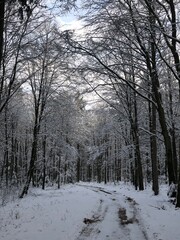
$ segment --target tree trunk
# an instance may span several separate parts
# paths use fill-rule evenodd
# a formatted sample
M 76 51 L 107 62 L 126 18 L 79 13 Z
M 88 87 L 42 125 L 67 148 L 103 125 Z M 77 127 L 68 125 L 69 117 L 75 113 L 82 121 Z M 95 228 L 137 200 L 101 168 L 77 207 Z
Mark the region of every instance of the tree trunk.
M 58 189 L 60 189 L 61 181 L 61 154 L 59 154 L 58 165 Z
M 174 168 L 175 178 L 178 179 L 178 171 L 177 173 L 178 165 L 177 155 L 176 140 L 175 123 L 174 119 L 173 104 L 172 87 L 171 80 L 172 82 L 170 71 L 169 73 L 169 69 L 168 68 L 168 72 L 169 78 L 168 76 L 169 80 L 168 82 L 169 98 L 169 105 L 170 117 L 172 124 L 171 128 L 171 132 L 169 133 L 171 133 L 172 143 L 173 159 L 174 163 Z
M 43 173 L 42 186 L 43 191 L 45 189 L 45 185 L 46 173 L 46 134 L 43 139 L 42 148 L 43 146 Z
M 137 176 L 135 177 L 138 184 L 139 190 L 144 190 L 143 175 L 141 159 L 140 146 L 139 140 L 138 125 L 138 118 L 137 105 L 136 94 L 137 93 L 133 92 L 134 97 L 133 99 L 134 105 L 133 103 L 134 113 L 134 122 L 132 119 L 132 125 L 133 137 L 135 148 L 135 157 L 136 167 L 135 171 Z M 134 83 L 134 88 L 136 88 L 135 84 Z M 135 83 L 135 80 L 132 81 Z M 134 74 L 133 77 L 134 79 Z
M 96 162 L 97 166 L 96 172 L 97 171 L 96 173 L 97 175 L 97 182 L 100 183 L 101 183 L 101 170 L 102 162 L 102 158 L 100 155 L 97 159 L 97 164 Z
M 147 62 L 147 66 L 150 72 L 151 81 L 152 85 L 152 90 L 155 101 L 157 105 L 157 109 L 159 118 L 160 126 L 161 124 L 162 133 L 164 140 L 165 148 L 166 152 L 166 156 L 168 168 L 169 184 L 177 182 L 176 181 L 176 179 L 174 169 L 174 165 L 173 154 L 171 138 L 169 132 L 166 121 L 166 117 L 163 106 L 162 102 L 162 98 L 161 94 L 159 90 L 160 86 L 157 72 L 156 63 L 156 51 L 157 53 L 155 38 L 156 40 L 156 36 L 155 27 L 156 21 L 154 16 L 152 13 L 151 9 L 155 10 L 154 2 L 150 0 L 149 4 L 151 4 L 151 8 L 149 11 L 150 21 L 151 37 L 153 40 L 150 45 L 151 49 L 151 60 L 149 57 L 146 52 Z
M 143 177 L 142 167 L 141 158 L 140 148 L 138 132 L 137 119 L 134 120 L 134 122 L 130 116 L 131 127 L 133 140 L 135 148 L 134 151 L 135 151 L 134 155 L 135 159 L 135 164 L 134 177 L 135 189 L 137 190 L 139 187 L 139 190 L 144 190 Z M 135 115 L 137 114 L 137 110 L 135 106 Z
M 179 174 L 178 181 L 177 192 L 176 203 L 176 207 L 180 208 L 180 165 L 179 167 Z
M 4 32 L 4 23 L 5 7 L 5 0 L 0 0 L 0 69 L 1 71 L 1 66 L 3 55 L 3 44 L 4 40 L 3 36 Z
M 154 105 L 154 104 L 149 103 L 149 110 L 150 126 L 150 131 L 152 134 L 150 138 L 151 151 L 151 155 L 152 171 L 152 190 L 153 190 L 155 195 L 158 195 L 159 193 L 158 173 L 157 153 L 157 149 L 156 132 L 156 109 Z
M 161 124 L 162 133 L 164 140 L 165 147 L 166 153 L 167 164 L 168 170 L 169 184 L 174 183 L 176 183 L 176 179 L 175 175 L 174 166 L 173 154 L 171 138 L 169 133 L 166 121 L 166 118 L 164 110 L 162 103 L 161 94 L 159 90 L 159 82 L 157 74 L 156 67 L 154 66 L 151 72 L 151 76 L 152 86 L 156 103 L 157 103 L 157 109 L 159 118 L 160 126 Z
M 77 146 L 78 156 L 76 170 L 77 168 L 76 172 L 77 176 L 77 182 L 81 181 L 80 180 L 80 170 L 81 166 L 80 161 L 80 146 L 78 143 Z
M 6 176 L 6 187 L 8 187 L 9 183 L 9 155 L 8 140 L 8 125 L 7 112 L 8 110 L 6 105 L 5 110 L 5 120 L 4 118 L 5 122 L 5 151 L 4 156 L 6 168 L 5 170 Z
M 134 133 L 135 135 L 135 142 L 136 146 L 135 144 L 136 160 L 135 159 L 136 163 L 137 171 L 137 176 L 136 176 L 138 183 L 139 190 L 144 190 L 143 175 L 142 169 L 141 156 L 140 152 L 139 139 L 136 132 Z
M 27 172 L 27 177 L 26 182 L 22 191 L 19 197 L 22 198 L 27 194 L 29 189 L 30 183 L 32 179 L 34 171 L 35 164 L 37 157 L 37 151 L 38 141 L 38 137 L 39 127 L 37 126 L 37 122 L 35 122 L 35 124 L 33 132 L 33 140 L 31 153 L 31 157 L 28 173 Z

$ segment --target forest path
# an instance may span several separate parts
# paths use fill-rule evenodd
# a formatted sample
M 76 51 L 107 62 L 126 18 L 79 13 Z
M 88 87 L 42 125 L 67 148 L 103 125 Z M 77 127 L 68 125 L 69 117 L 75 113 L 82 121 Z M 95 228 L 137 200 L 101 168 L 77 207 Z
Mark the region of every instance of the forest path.
M 180 213 L 179 209 L 175 209 L 173 205 L 169 202 L 167 195 L 167 186 L 161 187 L 161 194 L 158 196 L 154 196 L 150 187 L 142 191 L 135 191 L 133 187 L 127 183 L 109 184 L 85 183 L 81 182 L 78 184 L 70 184 L 61 186 L 60 190 L 55 187 L 48 187 L 44 190 L 37 188 L 31 188 L 28 195 L 22 199 L 17 199 L 4 205 L 0 205 L 0 240 L 64 240 L 167 240 L 171 239 L 175 240 L 179 240 L 180 230 L 179 226 L 180 218 Z
M 115 192 L 117 191 L 108 191 L 101 187 L 89 186 L 77 184 L 80 186 L 95 192 L 99 195 L 100 200 L 98 208 L 94 212 L 91 218 L 84 218 L 84 222 L 86 225 L 81 231 L 79 235 L 76 240 L 134 240 L 134 235 L 139 240 L 149 240 L 142 221 L 140 215 L 136 206 L 136 202 L 131 198 L 121 194 Z

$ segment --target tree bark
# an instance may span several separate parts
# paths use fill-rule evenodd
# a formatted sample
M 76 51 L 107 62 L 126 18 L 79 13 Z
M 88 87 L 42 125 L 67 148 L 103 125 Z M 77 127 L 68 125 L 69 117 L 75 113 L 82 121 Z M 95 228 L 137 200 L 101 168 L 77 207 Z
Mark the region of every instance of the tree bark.
M 8 137 L 8 119 L 7 115 L 8 113 L 8 109 L 6 105 L 5 110 L 5 120 L 4 118 L 5 124 L 5 146 L 4 159 L 6 167 L 5 171 L 6 173 L 6 187 L 8 187 L 9 183 L 9 153 L 8 142 L 9 144 Z
M 75 178 L 77 178 L 77 182 L 81 181 L 80 180 L 80 170 L 81 166 L 80 161 L 80 146 L 78 143 L 77 145 L 78 157 L 76 167 L 76 173 L 77 177 Z
M 58 189 L 60 189 L 61 181 L 61 154 L 57 155 L 59 156 L 58 163 Z
M 152 172 L 152 190 L 153 190 L 155 195 L 158 195 L 159 193 L 158 173 L 157 153 L 157 148 L 156 131 L 156 109 L 154 105 L 151 105 L 151 103 L 149 103 L 149 117 L 150 121 L 149 128 L 150 126 L 150 131 L 152 134 L 150 138 L 151 154 Z
M 159 92 L 160 85 L 157 72 L 156 61 L 156 55 L 157 51 L 156 44 L 156 34 L 155 29 L 156 19 L 153 13 L 155 8 L 153 0 L 148 2 L 149 8 L 149 12 L 151 36 L 152 39 L 150 47 L 151 47 L 151 58 L 147 52 L 145 52 L 146 56 L 146 60 L 148 71 L 149 69 L 151 79 L 153 95 L 156 103 L 157 105 L 157 110 L 162 131 L 162 135 L 163 135 L 166 153 L 166 156 L 168 168 L 169 184 L 177 182 L 176 181 L 176 179 L 174 169 L 174 165 L 173 152 L 171 139 L 169 131 L 167 125 L 166 121 L 166 117 L 162 102 L 162 97 L 160 91 Z
M 19 197 L 22 198 L 27 194 L 29 189 L 30 183 L 32 179 L 34 171 L 35 164 L 37 157 L 37 153 L 38 139 L 39 127 L 37 126 L 37 122 L 36 120 L 33 132 L 33 140 L 31 154 L 31 158 L 29 168 L 27 175 L 27 177 L 26 182 L 22 191 Z
M 43 148 L 43 173 L 42 186 L 43 191 L 45 189 L 45 185 L 46 173 L 46 134 L 43 138 L 42 146 Z
M 176 203 L 176 207 L 180 208 L 180 166 L 179 168 L 179 175 L 177 188 L 177 192 Z
M 0 0 L 0 69 L 1 71 L 1 66 L 3 55 L 3 44 L 4 40 L 3 36 L 4 32 L 4 25 L 5 9 L 5 0 Z
M 144 190 L 143 175 L 141 159 L 140 145 L 139 141 L 138 126 L 137 106 L 136 95 L 136 94 L 134 91 L 133 98 L 133 112 L 130 111 L 131 107 L 128 108 L 130 108 L 129 117 L 130 122 L 131 126 L 132 136 L 134 145 L 135 149 L 134 147 L 135 155 L 134 153 L 135 161 L 135 170 L 134 179 L 135 187 L 136 191 L 139 187 L 139 190 Z M 134 112 L 134 120 L 132 116 L 132 115 Z

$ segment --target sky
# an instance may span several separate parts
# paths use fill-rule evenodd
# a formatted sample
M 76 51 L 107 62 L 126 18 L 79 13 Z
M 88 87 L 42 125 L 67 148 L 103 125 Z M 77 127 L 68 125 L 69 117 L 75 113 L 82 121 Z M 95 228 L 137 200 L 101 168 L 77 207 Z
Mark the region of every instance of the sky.
M 77 0 L 76 4 L 78 8 L 75 11 L 74 9 L 69 12 L 65 13 L 67 14 L 62 14 L 58 13 L 56 17 L 57 22 L 59 22 L 61 26 L 61 29 L 64 30 L 71 29 L 80 30 L 78 29 L 82 28 L 82 21 L 80 20 L 78 20 L 78 16 L 82 11 L 81 9 L 80 11 L 81 1 L 82 0 Z M 51 0 L 47 0 L 49 1 Z

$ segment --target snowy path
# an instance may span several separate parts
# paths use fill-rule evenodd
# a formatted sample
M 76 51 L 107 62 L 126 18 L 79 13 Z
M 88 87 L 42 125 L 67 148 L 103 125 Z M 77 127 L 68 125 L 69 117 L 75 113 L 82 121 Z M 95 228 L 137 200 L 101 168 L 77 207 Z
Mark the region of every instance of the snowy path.
M 161 187 L 162 190 L 160 196 L 153 196 L 151 189 L 149 188 L 142 192 L 135 191 L 132 186 L 122 184 L 116 185 L 110 185 L 86 183 L 67 185 L 58 190 L 56 189 L 48 188 L 44 191 L 40 189 L 31 189 L 30 194 L 23 199 L 17 199 L 13 202 L 0 207 L 0 240 L 171 240 L 180 240 L 180 229 L 179 225 L 180 221 L 180 210 L 176 210 L 168 201 L 166 194 L 167 186 Z
M 81 185 L 98 193 L 100 198 L 100 203 L 98 209 L 94 213 L 91 218 L 86 220 L 93 220 L 89 223 L 83 229 L 77 240 L 106 240 L 104 239 L 111 240 L 133 240 L 136 235 L 136 239 L 143 240 L 148 240 L 147 234 L 146 234 L 145 230 L 139 222 L 141 222 L 137 218 L 137 210 L 132 200 L 129 201 L 121 195 L 113 191 L 109 192 L 102 188 L 96 187 L 92 187 Z M 128 212 L 127 220 L 122 221 L 119 215 L 119 209 L 126 209 L 126 213 Z M 133 227 L 129 225 L 129 224 L 133 224 Z M 128 224 L 129 219 L 130 223 Z

